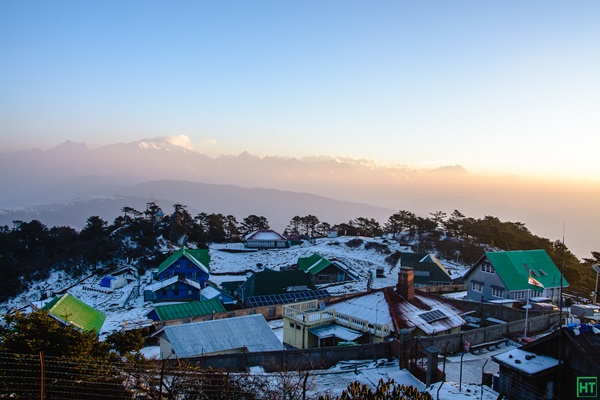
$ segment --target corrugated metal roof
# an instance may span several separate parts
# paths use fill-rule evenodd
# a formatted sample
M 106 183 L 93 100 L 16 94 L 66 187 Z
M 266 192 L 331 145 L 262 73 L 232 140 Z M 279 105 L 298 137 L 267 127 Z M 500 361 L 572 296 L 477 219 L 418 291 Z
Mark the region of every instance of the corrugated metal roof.
M 209 315 L 213 313 L 219 313 L 227 311 L 218 299 L 211 299 L 213 300 L 195 301 L 178 304 L 173 304 L 160 306 L 156 306 L 154 309 L 160 320 L 167 320 L 172 319 L 187 318 L 205 315 Z
M 189 249 L 184 246 L 179 249 L 172 254 L 164 261 L 160 264 L 158 270 L 158 274 L 162 273 L 163 271 L 174 263 L 182 257 L 186 258 L 199 268 L 208 274 L 210 273 L 210 257 L 208 249 Z
M 169 342 L 178 357 L 185 358 L 224 352 L 237 349 L 245 349 L 249 352 L 283 350 L 283 345 L 261 314 L 223 319 L 165 327 L 162 334 Z
M 55 298 L 44 306 L 42 310 L 46 311 L 55 318 L 66 324 L 73 325 L 85 331 L 90 331 L 94 330 L 99 333 L 103 325 L 106 318 L 104 314 L 97 310 L 71 295 L 67 293 L 59 297 Z
M 302 257 L 298 259 L 298 268 L 301 270 L 314 275 L 318 273 L 333 263 L 324 257 L 314 252 L 314 254 L 308 257 Z
M 537 280 L 546 288 L 558 287 L 561 285 L 560 280 L 561 275 L 559 270 L 544 250 L 524 250 L 520 251 L 486 252 L 485 256 L 494 268 L 506 286 L 508 291 L 525 290 L 530 288 L 528 283 L 529 271 L 532 271 L 532 277 Z M 563 278 L 563 287 L 568 287 L 568 282 Z

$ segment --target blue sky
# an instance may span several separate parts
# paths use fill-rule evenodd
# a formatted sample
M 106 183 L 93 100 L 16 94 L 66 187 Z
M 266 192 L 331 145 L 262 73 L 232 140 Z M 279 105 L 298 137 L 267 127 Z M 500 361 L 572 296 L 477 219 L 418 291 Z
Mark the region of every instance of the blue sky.
M 600 2 L 596 1 L 300 1 L 56 1 L 0 0 L 0 152 L 32 147 L 49 148 L 67 140 L 86 143 L 91 147 L 158 136 L 187 135 L 195 149 L 210 155 L 242 153 L 285 156 L 339 155 L 424 167 L 461 164 L 471 171 L 513 173 L 599 181 L 600 107 Z

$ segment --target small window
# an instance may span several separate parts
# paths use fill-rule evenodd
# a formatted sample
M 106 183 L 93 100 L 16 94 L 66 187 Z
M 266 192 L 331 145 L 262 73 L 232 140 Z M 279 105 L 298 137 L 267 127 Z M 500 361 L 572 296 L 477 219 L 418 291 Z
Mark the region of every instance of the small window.
M 502 298 L 503 296 L 503 292 L 504 290 L 500 288 L 492 288 L 492 295 L 493 297 L 497 297 Z
M 188 296 L 192 296 L 193 294 L 192 290 L 188 290 Z
M 477 292 L 481 292 L 482 290 L 482 285 L 478 283 L 474 282 L 472 282 L 472 290 Z
M 175 267 L 179 269 L 181 267 L 180 264 L 176 264 Z

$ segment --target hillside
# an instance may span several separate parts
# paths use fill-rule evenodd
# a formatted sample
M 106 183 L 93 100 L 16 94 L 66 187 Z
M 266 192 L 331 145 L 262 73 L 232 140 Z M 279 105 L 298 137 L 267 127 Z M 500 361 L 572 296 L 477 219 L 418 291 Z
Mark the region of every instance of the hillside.
M 406 251 L 410 249 L 395 242 L 379 238 L 338 237 L 318 239 L 315 245 L 304 241 L 302 245 L 280 250 L 264 250 L 253 252 L 234 252 L 221 251 L 244 248 L 242 244 L 215 244 L 210 246 L 211 266 L 211 282 L 219 286 L 222 282 L 244 280 L 252 272 L 267 268 L 277 270 L 296 264 L 299 257 L 305 257 L 318 253 L 329 259 L 337 259 L 343 262 L 359 277 L 359 281 L 326 287 L 331 294 L 342 294 L 365 291 L 370 274 L 374 274 L 377 267 L 384 268 L 386 278 L 374 278 L 372 287 L 377 288 L 395 285 L 397 278 L 398 266 L 392 265 L 385 260 L 388 255 L 396 251 Z M 138 279 L 134 268 L 121 274 L 129 280 L 127 286 L 116 290 L 100 287 L 100 281 L 104 274 L 93 274 L 77 281 L 64 273 L 53 272 L 48 280 L 29 283 L 27 291 L 0 305 L 0 312 L 26 308 L 33 302 L 39 303 L 42 293 L 58 293 L 67 292 L 106 314 L 107 318 L 103 328 L 103 334 L 120 329 L 127 324 L 137 324 L 146 322 L 145 315 L 152 309 L 154 304 L 143 300 L 143 291 L 146 286 L 153 283 L 150 270 L 139 277 L 140 287 L 138 292 Z M 442 260 L 442 262 L 453 275 L 457 277 L 465 272 L 465 266 Z

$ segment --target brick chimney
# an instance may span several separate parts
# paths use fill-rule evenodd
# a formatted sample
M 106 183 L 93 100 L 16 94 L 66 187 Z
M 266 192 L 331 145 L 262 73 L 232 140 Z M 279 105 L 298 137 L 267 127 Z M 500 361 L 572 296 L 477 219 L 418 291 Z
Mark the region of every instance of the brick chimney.
M 404 298 L 405 300 L 410 301 L 414 299 L 414 279 L 413 268 L 407 267 L 402 267 L 398 274 L 398 282 L 396 288 L 396 292 Z

